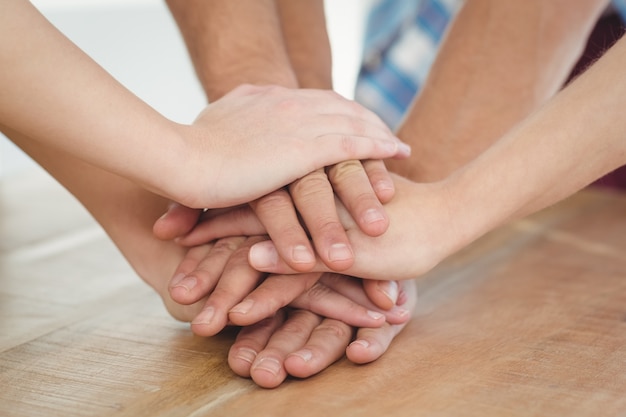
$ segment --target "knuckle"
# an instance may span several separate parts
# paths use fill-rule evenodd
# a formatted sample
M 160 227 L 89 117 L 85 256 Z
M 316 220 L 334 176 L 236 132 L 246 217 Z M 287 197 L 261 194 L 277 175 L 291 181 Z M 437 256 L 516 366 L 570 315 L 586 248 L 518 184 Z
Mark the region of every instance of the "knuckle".
M 314 314 L 304 310 L 296 310 L 291 312 L 288 319 L 281 328 L 281 332 L 297 335 L 300 334 L 305 334 L 310 332 L 312 327 L 315 325 L 315 318 Z
M 294 198 L 294 199 L 302 201 L 307 201 L 311 199 L 317 199 L 320 194 L 332 193 L 332 189 L 327 174 L 322 170 L 317 170 L 310 173 L 304 177 L 294 181 L 290 187 L 290 191 Z
M 230 237 L 228 238 L 219 239 L 212 248 L 211 251 L 212 254 L 216 254 L 227 255 L 236 252 L 240 245 L 243 240 L 239 237 Z
M 329 179 L 332 183 L 344 181 L 351 178 L 355 176 L 365 176 L 366 172 L 364 167 L 362 163 L 358 160 L 349 160 L 334 165 L 328 168 L 327 173 Z
M 330 240 L 342 240 L 338 237 L 344 234 L 345 230 L 341 223 L 335 218 L 322 217 L 322 218 L 316 219 L 315 226 L 311 232 L 313 235 L 315 229 L 315 231 L 319 232 L 315 235 L 324 236 L 328 236 Z
M 365 171 L 367 175 L 372 181 L 376 181 L 378 179 L 389 178 L 390 176 L 389 172 L 383 160 L 368 160 L 363 162 L 363 166 Z
M 308 290 L 306 294 L 310 305 L 311 305 L 325 299 L 329 296 L 331 292 L 330 288 L 320 283 L 316 283 Z
M 343 339 L 347 339 L 351 338 L 352 334 L 352 328 L 344 323 L 336 320 L 331 320 L 327 319 L 321 324 L 316 328 L 316 332 L 327 334 L 329 338 Z
M 282 113 L 291 113 L 300 111 L 303 107 L 302 101 L 295 97 L 285 97 L 278 101 L 276 106 L 278 111 Z M 276 94 L 276 92 L 273 93 Z
M 274 213 L 278 210 L 282 210 L 293 206 L 293 204 L 289 195 L 289 194 L 283 191 L 277 191 L 269 194 L 257 200 L 253 203 L 253 207 L 256 212 L 269 212 Z

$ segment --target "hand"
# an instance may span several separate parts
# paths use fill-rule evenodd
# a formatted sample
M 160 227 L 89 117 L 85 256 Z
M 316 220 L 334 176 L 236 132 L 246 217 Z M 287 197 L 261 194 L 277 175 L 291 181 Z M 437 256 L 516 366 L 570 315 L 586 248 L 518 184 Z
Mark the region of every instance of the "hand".
M 337 164 L 328 169 L 328 174 L 320 170 L 306 176 L 290 185 L 289 190 L 280 189 L 249 204 L 257 216 L 253 229 L 247 228 L 248 234 L 269 234 L 282 257 L 295 270 L 305 272 L 314 266 L 315 258 L 305 227 L 311 235 L 315 247 L 322 260 L 330 269 L 338 271 L 349 267 L 353 261 L 353 254 L 346 233 L 338 218 L 333 189 L 363 232 L 371 236 L 378 236 L 388 228 L 388 219 L 381 203 L 387 202 L 393 197 L 394 189 L 393 182 L 382 161 L 372 160 L 363 162 L 353 161 Z M 205 220 L 216 215 L 215 209 L 203 217 L 205 221 L 197 224 L 202 212 L 173 203 L 155 224 L 153 229 L 156 236 L 164 240 L 178 238 L 177 242 L 184 245 L 195 246 L 222 236 L 214 236 L 210 224 Z M 235 209 L 232 217 L 239 217 L 239 211 Z M 299 224 L 298 214 L 302 217 L 304 225 Z
M 394 195 L 393 183 L 382 161 L 375 160 L 361 162 L 353 161 L 336 164 L 325 171 L 318 170 L 290 184 L 288 191 L 281 189 L 250 203 L 262 227 L 274 243 L 281 257 L 295 270 L 302 272 L 309 271 L 315 265 L 315 253 L 311 247 L 307 233 L 310 235 L 316 252 L 320 258 L 331 270 L 340 271 L 351 266 L 354 260 L 354 254 L 344 229 L 339 220 L 335 200 L 335 194 L 342 202 L 364 233 L 371 236 L 378 236 L 388 228 L 388 219 L 381 203 L 389 201 Z M 302 226 L 298 217 L 302 219 Z
M 234 372 L 243 377 L 251 377 L 260 387 L 273 388 L 279 386 L 289 375 L 300 378 L 309 377 L 323 370 L 345 355 L 352 362 L 361 364 L 371 362 L 383 355 L 396 335 L 403 329 L 407 322 L 396 324 L 386 323 L 377 328 L 354 328 L 338 320 L 330 319 L 305 310 L 281 309 L 277 314 L 253 325 L 242 328 L 229 352 L 229 365 Z M 414 281 L 405 281 L 400 284 L 402 288 L 398 300 L 399 306 L 411 312 L 416 305 L 417 294 Z
M 344 321 L 355 326 L 379 327 L 386 322 L 399 323 L 407 320 L 408 313 L 400 308 L 393 308 L 387 311 L 381 311 L 368 300 L 358 280 L 329 274 L 324 280 L 326 284 L 317 282 L 320 277 L 319 273 L 303 274 L 295 276 L 267 275 L 250 268 L 247 262 L 247 254 L 249 247 L 263 238 L 258 237 L 230 237 L 190 249 L 178 267 L 169 285 L 169 295 L 172 300 L 183 305 L 193 305 L 200 309 L 190 324 L 194 333 L 204 336 L 215 335 L 228 324 L 247 325 L 255 323 L 274 314 L 281 308 L 289 304 Z
M 206 208 L 227 207 L 247 202 L 276 190 L 317 169 L 351 159 L 379 159 L 408 156 L 410 150 L 396 138 L 376 115 L 330 91 L 242 86 L 207 107 L 190 127 L 181 126 L 181 132 L 188 146 L 185 155 L 189 160 L 180 170 L 176 188 L 169 191 L 173 200 L 192 208 Z M 205 190 L 198 190 L 198 184 L 205 184 Z
M 462 212 L 452 215 L 450 206 L 453 200 L 445 182 L 426 184 L 418 184 L 394 175 L 396 187 L 396 195 L 392 201 L 385 205 L 390 221 L 389 229 L 382 236 L 372 237 L 363 234 L 345 210 L 340 210 L 340 218 L 355 251 L 356 257 L 353 266 L 341 272 L 358 277 L 385 280 L 395 280 L 412 279 L 428 271 L 444 258 L 467 243 L 468 236 L 461 232 L 463 224 Z M 261 271 L 283 274 L 296 273 L 285 261 L 281 259 L 272 241 L 265 241 L 251 247 L 248 260 L 252 266 Z M 319 259 L 313 271 L 327 271 L 330 269 Z M 217 217 L 211 220 L 216 224 L 221 220 Z

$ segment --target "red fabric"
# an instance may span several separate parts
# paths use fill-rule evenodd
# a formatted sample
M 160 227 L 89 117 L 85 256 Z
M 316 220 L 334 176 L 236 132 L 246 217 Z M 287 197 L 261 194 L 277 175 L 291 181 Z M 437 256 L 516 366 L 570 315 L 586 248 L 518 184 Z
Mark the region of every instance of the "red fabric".
M 585 51 L 571 73 L 569 81 L 581 73 L 600 57 L 608 49 L 624 34 L 625 30 L 624 24 L 618 14 L 611 14 L 601 18 L 596 25 L 589 38 Z M 614 188 L 622 190 L 626 190 L 626 165 L 619 168 L 594 182 L 592 185 L 597 186 Z

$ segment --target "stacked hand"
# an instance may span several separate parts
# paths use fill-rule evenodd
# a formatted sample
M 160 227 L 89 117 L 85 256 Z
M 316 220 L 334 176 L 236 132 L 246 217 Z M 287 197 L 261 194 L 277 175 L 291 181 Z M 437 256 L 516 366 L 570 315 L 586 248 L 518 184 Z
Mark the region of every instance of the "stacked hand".
M 319 372 L 344 355 L 357 364 L 369 362 L 379 358 L 409 319 L 417 297 L 413 282 L 367 281 L 332 272 L 323 273 L 303 271 L 315 267 L 315 257 L 305 265 L 292 258 L 285 259 L 298 275 L 277 275 L 260 272 L 251 267 L 248 260 L 251 247 L 272 238 L 281 254 L 295 254 L 294 247 L 310 244 L 306 231 L 313 237 L 313 244 L 319 253 L 339 241 L 353 253 L 339 216 L 365 220 L 351 223 L 367 236 L 378 236 L 385 232 L 389 223 L 379 199 L 387 202 L 394 194 L 393 180 L 380 161 L 368 161 L 363 164 L 345 164 L 328 168 L 328 180 L 318 172 L 310 187 L 302 187 L 304 179 L 284 190 L 280 190 L 247 205 L 201 212 L 175 204 L 155 223 L 154 232 L 161 238 L 175 240 L 189 249 L 169 284 L 169 297 L 179 305 L 169 306 L 171 312 L 180 319 L 191 321 L 194 333 L 205 336 L 214 335 L 230 324 L 243 327 L 229 355 L 229 364 L 237 374 L 251 378 L 262 387 L 278 386 L 287 376 L 306 377 Z M 352 256 L 342 263 L 320 256 L 326 269 L 350 268 L 354 262 Z M 376 212 L 375 221 L 368 223 L 366 213 Z M 333 189 L 337 191 L 338 198 L 336 207 Z

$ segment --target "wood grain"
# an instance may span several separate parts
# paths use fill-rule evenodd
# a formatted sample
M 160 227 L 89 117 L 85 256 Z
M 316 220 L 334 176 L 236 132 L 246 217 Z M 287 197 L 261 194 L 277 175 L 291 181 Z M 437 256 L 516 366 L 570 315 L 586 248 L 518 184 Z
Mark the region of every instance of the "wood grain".
M 291 379 L 275 390 L 265 390 L 230 372 L 225 360 L 234 335 L 230 332 L 208 339 L 193 336 L 186 325 L 169 318 L 157 296 L 141 282 L 77 204 L 41 174 L 26 187 L 1 185 L 0 197 L 2 249 L 0 261 L 0 416 L 350 416 L 626 416 L 626 221 L 626 197 L 601 191 L 585 191 L 546 211 L 491 233 L 419 280 L 420 302 L 413 320 L 380 360 L 361 367 L 343 360 L 308 380 Z M 58 215 L 55 220 L 25 217 L 37 195 L 46 195 L 45 206 Z

